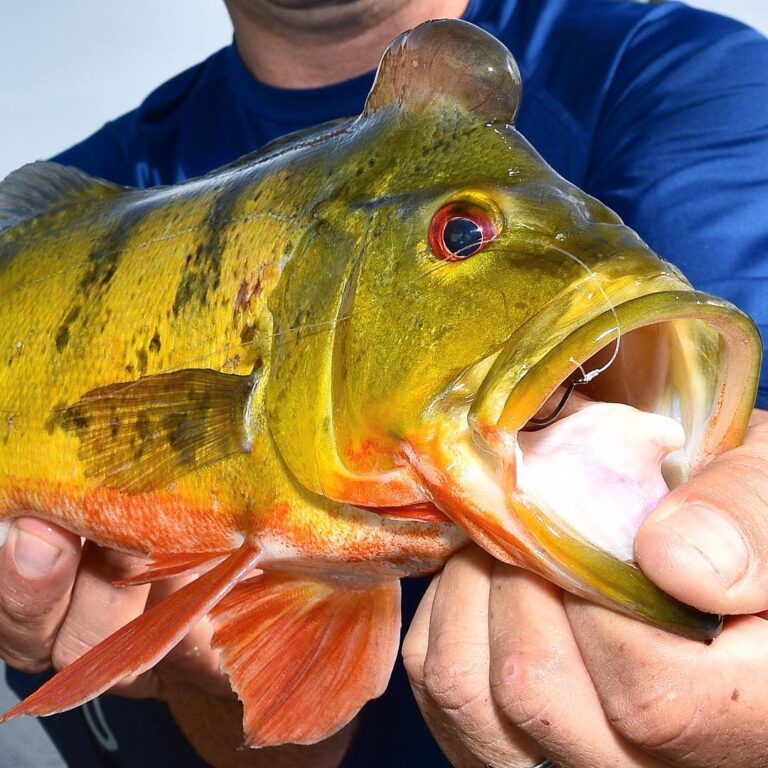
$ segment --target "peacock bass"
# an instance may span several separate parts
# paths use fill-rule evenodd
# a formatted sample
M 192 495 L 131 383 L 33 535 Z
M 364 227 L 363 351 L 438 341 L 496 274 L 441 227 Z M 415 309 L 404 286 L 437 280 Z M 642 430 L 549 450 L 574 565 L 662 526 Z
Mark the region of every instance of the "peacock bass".
M 189 572 L 203 574 L 100 644 L 4 716 L 57 713 L 98 695 L 123 677 L 151 668 L 203 616 L 211 617 L 223 667 L 244 705 L 245 737 L 250 746 L 316 742 L 339 729 L 385 688 L 399 644 L 399 578 L 434 571 L 470 537 L 498 559 L 533 570 L 572 592 L 689 637 L 713 637 L 721 620 L 674 601 L 646 579 L 631 558 L 639 523 L 669 490 L 744 435 L 756 392 L 761 345 L 753 322 L 727 302 L 695 291 L 674 267 L 658 258 L 615 214 L 556 174 L 513 127 L 521 96 L 520 74 L 509 52 L 488 34 L 462 21 L 438 21 L 420 26 L 390 44 L 362 115 L 294 134 L 199 179 L 143 191 L 123 188 L 52 163 L 35 163 L 12 173 L 0 187 L 0 526 L 28 510 L 107 547 L 152 558 L 137 584 Z

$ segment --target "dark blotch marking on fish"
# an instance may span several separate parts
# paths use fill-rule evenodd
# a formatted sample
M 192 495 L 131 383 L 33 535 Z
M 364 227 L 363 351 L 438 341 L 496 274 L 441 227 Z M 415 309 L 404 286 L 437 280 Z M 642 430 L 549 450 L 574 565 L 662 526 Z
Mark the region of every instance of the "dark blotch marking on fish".
M 172 413 L 164 417 L 162 425 L 167 437 L 168 444 L 178 455 L 180 461 L 184 464 L 190 465 L 195 463 L 196 457 L 196 452 L 194 443 L 188 439 L 188 433 L 193 425 L 189 415 L 184 413 Z
M 178 287 L 173 303 L 172 310 L 174 317 L 178 316 L 181 310 L 191 299 L 193 292 L 193 278 L 190 276 L 193 274 L 190 269 L 185 275 Z M 191 264 L 192 256 L 190 253 L 187 258 L 187 265 Z M 202 248 L 198 246 L 198 254 Z
M 210 293 L 216 291 L 220 285 L 222 262 L 221 256 L 224 250 L 230 225 L 243 188 L 243 183 L 232 182 L 219 191 L 211 207 L 207 222 L 207 238 L 196 247 L 195 251 L 187 254 L 184 273 L 178 286 L 172 307 L 173 316 L 177 317 L 183 309 L 194 299 L 201 305 L 205 305 Z
M 151 433 L 149 416 L 145 413 L 138 414 L 136 422 L 136 433 L 142 442 L 147 440 Z
M 60 354 L 68 344 L 70 335 L 69 333 L 69 329 L 66 325 L 59 328 L 59 329 L 56 335 L 55 339 L 56 349 Z
M 76 404 L 68 407 L 66 401 L 60 401 L 54 407 L 45 423 L 45 427 L 48 434 L 53 434 L 56 428 L 60 427 L 66 430 L 74 430 L 80 436 L 87 431 L 90 425 L 90 419 L 81 406 Z
M 161 348 L 161 341 L 158 329 L 156 330 L 153 336 L 148 345 L 149 351 L 156 354 L 160 352 Z
M 114 224 L 108 228 L 103 236 L 97 243 L 88 256 L 88 267 L 79 282 L 78 289 L 79 293 L 86 297 L 91 295 L 95 291 L 100 291 L 105 289 L 113 278 L 128 242 L 134 232 L 144 219 L 154 211 L 152 205 L 134 204 L 121 209 L 121 214 Z
M 66 415 L 67 405 L 66 401 L 60 400 L 53 408 L 49 414 L 44 424 L 47 434 L 52 435 L 57 427 L 61 426 L 63 419 Z
M 148 355 L 146 349 L 140 348 L 137 352 L 137 357 L 138 369 L 141 376 L 144 376 L 146 373 L 148 365 Z
M 240 336 L 241 343 L 246 344 L 252 342 L 255 336 L 257 327 L 256 324 L 246 324 L 241 331 Z
M 738 701 L 740 697 L 740 691 L 736 688 L 735 687 L 730 697 L 731 701 Z
M 81 309 L 80 305 L 76 305 L 69 310 L 55 336 L 55 343 L 57 351 L 60 353 L 65 349 L 69 342 L 70 338 L 70 327 L 79 316 Z
M 303 338 L 305 331 L 305 326 L 309 324 L 310 315 L 307 309 L 301 309 L 297 314 L 293 323 L 289 330 L 290 331 L 295 334 L 296 340 L 300 340 Z
M 89 420 L 87 416 L 78 411 L 73 414 L 72 420 L 73 424 L 78 431 L 83 431 L 87 429 L 89 425 Z

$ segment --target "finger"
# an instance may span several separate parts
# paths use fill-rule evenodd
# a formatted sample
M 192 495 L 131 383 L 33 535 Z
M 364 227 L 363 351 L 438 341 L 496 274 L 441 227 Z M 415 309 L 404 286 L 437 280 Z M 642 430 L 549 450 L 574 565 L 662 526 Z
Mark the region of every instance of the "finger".
M 85 544 L 80 568 L 67 614 L 62 623 L 53 648 L 52 657 L 54 665 L 59 668 L 69 665 L 94 646 L 143 612 L 149 591 L 149 585 L 125 587 L 114 585 L 114 581 L 135 571 L 140 559 L 98 547 L 89 542 Z M 117 686 L 116 691 L 135 680 L 129 679 Z
M 430 618 L 426 654 L 424 659 L 422 690 L 416 694 L 425 717 L 441 747 L 455 766 L 472 767 L 485 765 L 515 767 L 535 764 L 542 757 L 526 738 L 506 720 L 495 705 L 490 694 L 488 632 L 488 604 L 493 562 L 490 557 L 477 548 L 471 547 L 454 556 L 446 566 L 435 589 Z
M 432 580 L 419 604 L 403 641 L 402 650 L 403 662 L 412 684 L 416 684 L 421 690 L 423 687 L 423 668 L 428 646 L 429 632 L 429 623 L 435 594 L 440 578 L 439 572 Z
M 768 765 L 765 749 L 768 738 L 768 666 L 765 662 L 765 650 L 768 646 L 768 622 L 756 617 L 740 617 L 729 620 L 722 634 L 709 645 L 680 638 L 571 597 L 566 599 L 566 607 L 581 654 L 590 673 L 608 720 L 625 739 L 657 757 L 674 765 L 707 768 L 727 765 L 736 768 L 756 768 Z
M 673 491 L 649 517 L 641 527 L 636 539 L 636 558 L 646 574 L 664 590 L 681 600 L 703 610 L 718 613 L 752 613 L 768 609 L 768 465 L 768 421 L 755 420 L 743 445 L 718 457 L 688 482 Z
M 59 626 L 67 610 L 80 555 L 80 538 L 56 526 L 34 518 L 18 518 L 10 528 L 6 542 L 0 551 L 0 657 L 10 665 L 27 672 L 38 672 L 50 666 L 52 649 Z
M 592 768 L 596 766 L 611 766 L 617 768 L 661 768 L 661 764 L 637 750 L 620 737 L 607 720 L 572 633 L 563 605 L 561 591 L 533 574 L 499 563 L 495 566 L 490 603 L 490 681 L 493 698 L 506 720 L 526 734 L 538 745 L 538 751 L 548 756 L 563 768 Z
M 402 650 L 403 660 L 416 700 L 424 718 L 443 751 L 449 758 L 452 765 L 470 768 L 477 768 L 483 764 L 466 749 L 446 738 L 446 723 L 442 718 L 438 718 L 439 706 L 430 696 L 426 688 L 424 668 L 429 644 L 429 634 L 430 620 L 436 592 L 440 579 L 440 573 L 433 578 L 418 607 L 404 640 Z

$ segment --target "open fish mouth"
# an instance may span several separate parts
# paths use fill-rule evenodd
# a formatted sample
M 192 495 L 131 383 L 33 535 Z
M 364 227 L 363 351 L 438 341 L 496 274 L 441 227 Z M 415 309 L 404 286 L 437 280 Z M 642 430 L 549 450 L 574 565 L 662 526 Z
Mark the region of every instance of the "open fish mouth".
M 479 543 L 500 559 L 535 571 L 574 593 L 693 639 L 716 637 L 722 625 L 721 617 L 703 613 L 672 599 L 649 581 L 633 561 L 634 538 L 641 523 L 665 495 L 715 455 L 740 443 L 751 413 L 756 385 L 753 373 L 762 347 L 751 320 L 729 303 L 691 289 L 681 281 L 671 291 L 668 279 L 645 285 L 652 291 L 602 304 L 575 323 L 562 311 L 560 322 L 543 312 L 514 334 L 485 373 L 466 413 L 444 424 L 430 450 L 432 467 L 418 466 L 441 507 Z

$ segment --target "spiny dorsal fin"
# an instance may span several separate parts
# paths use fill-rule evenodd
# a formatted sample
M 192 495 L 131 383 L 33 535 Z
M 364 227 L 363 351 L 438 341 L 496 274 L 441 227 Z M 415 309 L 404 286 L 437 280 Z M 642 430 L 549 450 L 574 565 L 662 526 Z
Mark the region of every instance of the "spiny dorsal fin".
M 80 439 L 79 457 L 88 476 L 100 478 L 103 485 L 129 493 L 139 493 L 166 486 L 183 475 L 242 451 L 249 451 L 249 426 L 246 422 L 249 400 L 258 385 L 259 369 L 249 376 L 228 374 L 206 369 L 186 369 L 175 372 L 148 376 L 133 382 L 114 384 L 90 391 L 58 415 L 60 425 Z
M 78 169 L 51 162 L 37 161 L 26 165 L 10 173 L 0 184 L 0 232 L 11 228 L 44 214 L 67 208 L 79 203 L 107 198 L 119 193 L 127 188 L 88 175 Z

